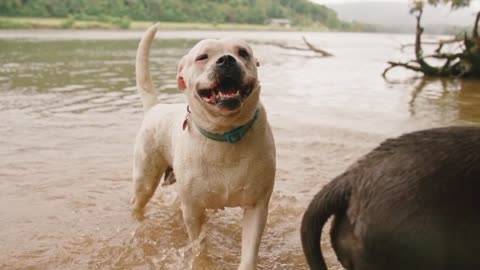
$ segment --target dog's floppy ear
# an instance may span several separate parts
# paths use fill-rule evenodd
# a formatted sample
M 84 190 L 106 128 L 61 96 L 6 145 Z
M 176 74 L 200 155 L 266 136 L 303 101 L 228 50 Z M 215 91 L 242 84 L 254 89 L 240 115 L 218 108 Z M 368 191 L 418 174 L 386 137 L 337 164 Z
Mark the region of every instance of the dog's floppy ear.
M 179 61 L 177 69 L 177 74 L 176 78 L 178 87 L 180 90 L 185 90 L 186 88 L 186 84 L 183 75 L 183 70 L 186 60 L 186 56 L 183 56 L 181 60 Z

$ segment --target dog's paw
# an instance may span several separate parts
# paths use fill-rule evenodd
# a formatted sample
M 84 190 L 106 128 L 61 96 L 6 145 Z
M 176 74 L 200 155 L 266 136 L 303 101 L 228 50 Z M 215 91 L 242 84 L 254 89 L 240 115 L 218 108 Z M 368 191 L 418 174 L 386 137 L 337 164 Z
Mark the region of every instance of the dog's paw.
M 132 208 L 132 216 L 136 219 L 140 221 L 145 219 L 144 212 L 144 208 L 139 206 L 137 203 L 137 200 L 135 196 L 134 196 L 130 199 L 130 203 L 133 207 Z
M 253 264 L 241 264 L 238 269 L 239 270 L 255 270 L 257 269 L 255 264 L 251 265 Z
M 141 221 L 145 220 L 145 217 L 143 209 L 141 210 L 136 211 L 138 210 L 136 210 L 132 211 L 132 215 L 137 221 Z
M 134 208 L 131 213 L 134 218 L 138 221 L 143 221 L 145 219 L 145 215 L 143 207 L 142 209 L 136 209 Z

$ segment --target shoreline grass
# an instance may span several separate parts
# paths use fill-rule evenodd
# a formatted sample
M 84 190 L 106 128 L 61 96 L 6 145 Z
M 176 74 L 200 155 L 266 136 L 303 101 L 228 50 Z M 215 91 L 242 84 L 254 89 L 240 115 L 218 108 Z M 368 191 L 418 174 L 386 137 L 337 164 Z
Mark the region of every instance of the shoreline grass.
M 81 20 L 77 20 L 73 17 L 61 18 L 46 18 L 24 17 L 8 17 L 0 16 L 0 29 L 75 29 L 125 29 L 134 30 L 145 29 L 154 22 L 142 21 L 128 21 L 119 19 L 119 21 Z M 233 30 L 240 31 L 244 30 L 253 31 L 303 31 L 307 30 L 316 31 L 330 31 L 327 27 L 319 25 L 307 26 L 302 27 L 294 26 L 289 28 L 267 25 L 241 24 L 223 24 L 201 23 L 167 22 L 161 22 L 159 28 L 165 30 Z

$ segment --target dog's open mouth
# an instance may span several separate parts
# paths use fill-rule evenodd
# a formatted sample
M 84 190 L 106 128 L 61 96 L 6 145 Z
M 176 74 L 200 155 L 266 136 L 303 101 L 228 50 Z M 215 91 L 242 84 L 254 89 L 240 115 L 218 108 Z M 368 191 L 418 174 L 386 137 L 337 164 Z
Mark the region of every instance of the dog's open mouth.
M 206 88 L 198 90 L 198 93 L 202 100 L 210 104 L 215 105 L 219 105 L 225 109 L 234 110 L 238 108 L 241 104 L 251 93 L 253 89 L 253 84 L 248 84 L 243 86 L 232 88 L 234 87 L 222 88 L 223 87 Z

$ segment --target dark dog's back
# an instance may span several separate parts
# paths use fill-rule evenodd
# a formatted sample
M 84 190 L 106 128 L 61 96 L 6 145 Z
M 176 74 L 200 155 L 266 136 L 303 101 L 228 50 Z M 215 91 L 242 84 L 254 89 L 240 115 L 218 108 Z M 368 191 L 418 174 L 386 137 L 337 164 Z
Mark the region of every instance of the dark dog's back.
M 445 269 L 468 270 L 480 269 L 480 128 L 468 127 L 454 127 L 421 131 L 407 134 L 395 139 L 387 140 L 330 183 L 315 196 L 305 214 L 302 223 L 302 242 L 307 259 L 312 269 L 326 269 L 320 250 L 319 241 L 322 227 L 329 216 L 335 215 L 336 219 L 332 229 L 332 243 L 339 259 L 347 269 L 362 270 L 391 269 L 430 269 L 441 270 Z

